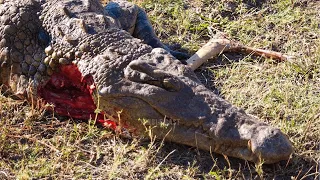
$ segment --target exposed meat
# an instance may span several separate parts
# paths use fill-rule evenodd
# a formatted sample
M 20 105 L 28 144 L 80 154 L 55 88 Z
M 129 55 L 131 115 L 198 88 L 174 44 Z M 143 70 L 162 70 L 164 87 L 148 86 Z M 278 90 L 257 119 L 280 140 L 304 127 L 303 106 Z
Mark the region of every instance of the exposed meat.
M 91 76 L 82 77 L 82 76 L 78 69 L 75 65 L 67 65 L 65 66 L 61 66 L 59 71 L 55 72 L 45 86 L 40 88 L 38 92 L 41 98 L 43 98 L 46 102 L 54 105 L 54 111 L 58 114 L 64 116 L 69 116 L 73 118 L 86 120 L 91 119 L 95 119 L 99 123 L 100 123 L 104 126 L 110 127 L 115 130 L 116 126 L 116 123 L 106 118 L 104 112 L 94 113 L 97 108 L 93 100 L 92 95 L 95 89 L 95 85 Z

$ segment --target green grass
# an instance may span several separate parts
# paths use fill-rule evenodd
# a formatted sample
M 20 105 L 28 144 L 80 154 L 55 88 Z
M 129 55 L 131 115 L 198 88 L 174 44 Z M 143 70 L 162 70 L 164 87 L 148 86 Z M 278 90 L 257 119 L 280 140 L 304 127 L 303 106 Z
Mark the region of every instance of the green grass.
M 146 9 L 159 37 L 169 44 L 178 43 L 192 54 L 213 36 L 210 31 L 221 31 L 249 46 L 279 51 L 297 57 L 289 62 L 281 62 L 234 53 L 226 53 L 200 67 L 196 72 L 207 87 L 217 91 L 226 99 L 262 120 L 278 127 L 288 135 L 294 146 L 295 153 L 289 161 L 271 165 L 257 165 L 184 146 L 171 143 L 155 141 L 145 141 L 138 139 L 129 140 L 121 138 L 112 132 L 95 126 L 91 123 L 65 119 L 47 113 L 42 109 L 35 109 L 27 103 L 0 96 L 0 179 L 128 179 L 238 179 L 319 179 L 320 153 L 320 3 L 315 0 L 273 0 L 269 1 L 257 0 L 195 0 L 191 1 L 173 0 L 136 0 L 135 2 Z

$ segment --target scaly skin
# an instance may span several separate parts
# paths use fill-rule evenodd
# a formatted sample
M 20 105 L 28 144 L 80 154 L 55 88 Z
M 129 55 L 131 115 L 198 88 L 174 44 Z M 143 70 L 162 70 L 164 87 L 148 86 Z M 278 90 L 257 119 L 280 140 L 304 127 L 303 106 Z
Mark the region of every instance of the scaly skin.
M 22 0 L 18 1 L 5 1 L 0 6 L 1 23 L 0 28 L 0 82 L 7 89 L 20 98 L 39 97 L 50 103 L 54 103 L 59 114 L 80 118 L 88 118 L 97 106 L 102 111 L 99 115 L 106 116 L 119 126 L 123 124 L 132 135 L 145 136 L 145 128 L 150 127 L 157 138 L 164 138 L 169 141 L 180 143 L 255 162 L 273 163 L 283 160 L 288 159 L 293 150 L 288 138 L 278 129 L 260 122 L 240 109 L 235 107 L 206 88 L 200 82 L 192 70 L 175 58 L 183 54 L 173 52 L 164 46 L 154 34 L 153 30 L 143 10 L 125 1 L 114 2 L 103 8 L 98 0 L 49 0 L 45 1 Z M 117 117 L 120 110 L 121 123 Z

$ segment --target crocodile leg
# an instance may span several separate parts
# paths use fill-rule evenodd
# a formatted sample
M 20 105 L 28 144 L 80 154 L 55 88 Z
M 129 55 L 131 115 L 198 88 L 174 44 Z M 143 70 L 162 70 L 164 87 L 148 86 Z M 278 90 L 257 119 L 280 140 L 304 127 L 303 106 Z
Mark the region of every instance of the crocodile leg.
M 162 43 L 156 35 L 148 17 L 146 13 L 143 9 L 136 5 L 130 2 L 122 0 L 115 0 L 115 1 L 108 3 L 105 9 L 107 14 L 117 21 L 120 25 L 120 27 L 130 33 L 134 37 L 140 39 L 145 43 L 155 48 L 161 48 L 165 49 L 171 53 L 172 55 L 181 60 L 189 59 L 189 55 L 184 53 L 172 50 Z

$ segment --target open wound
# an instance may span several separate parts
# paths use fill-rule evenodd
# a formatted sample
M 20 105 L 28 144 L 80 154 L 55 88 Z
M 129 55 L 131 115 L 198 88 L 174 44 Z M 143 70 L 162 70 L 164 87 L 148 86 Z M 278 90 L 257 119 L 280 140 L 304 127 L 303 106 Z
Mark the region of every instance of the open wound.
M 54 110 L 57 114 L 74 118 L 79 119 L 95 119 L 104 126 L 116 129 L 117 126 L 115 122 L 105 118 L 105 113 L 101 112 L 97 114 L 95 111 L 97 108 L 93 100 L 93 96 L 92 95 L 95 89 L 95 86 L 93 82 L 92 76 L 87 76 L 83 77 L 78 69 L 76 65 L 64 65 L 66 66 L 61 66 L 59 71 L 55 72 L 45 86 L 41 87 L 38 91 L 40 97 L 44 99 L 48 103 L 54 104 Z

